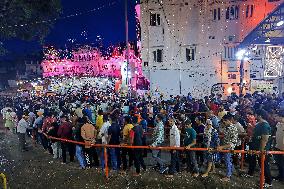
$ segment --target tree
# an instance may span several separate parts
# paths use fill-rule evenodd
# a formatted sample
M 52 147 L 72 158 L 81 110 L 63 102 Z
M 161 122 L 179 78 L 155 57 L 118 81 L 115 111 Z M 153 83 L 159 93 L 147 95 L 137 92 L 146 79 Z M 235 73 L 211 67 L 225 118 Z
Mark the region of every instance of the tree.
M 61 0 L 1 0 L 0 3 L 0 54 L 6 51 L 3 47 L 3 43 L 1 41 L 10 39 L 15 38 L 28 41 L 33 40 L 37 40 L 42 43 L 49 32 L 54 23 L 54 20 L 59 17 L 61 10 Z

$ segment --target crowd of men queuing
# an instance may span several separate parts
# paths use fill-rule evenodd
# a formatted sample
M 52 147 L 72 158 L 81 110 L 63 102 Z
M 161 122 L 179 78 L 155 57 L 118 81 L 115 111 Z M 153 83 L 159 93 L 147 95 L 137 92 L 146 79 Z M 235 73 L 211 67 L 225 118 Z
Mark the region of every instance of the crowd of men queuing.
M 90 86 L 85 86 L 75 92 L 71 91 L 63 95 L 35 97 L 9 97 L 1 98 L 2 113 L 7 131 L 17 133 L 21 150 L 27 151 L 25 136 L 30 136 L 38 144 L 42 145 L 46 153 L 52 154 L 54 159 L 61 159 L 64 165 L 67 161 L 67 153 L 71 163 L 76 157 L 81 169 L 100 166 L 103 171 L 105 167 L 103 148 L 94 148 L 89 144 L 99 144 L 145 146 L 157 147 L 161 146 L 182 147 L 186 149 L 199 147 L 222 150 L 226 149 L 230 150 L 241 149 L 243 142 L 247 150 L 267 151 L 272 150 L 284 151 L 284 96 L 279 96 L 257 92 L 252 95 L 248 94 L 243 96 L 231 95 L 226 100 L 222 100 L 222 95 L 213 95 L 200 99 L 193 99 L 190 93 L 186 96 L 176 96 L 164 101 L 162 97 L 154 99 L 147 95 L 129 98 L 121 97 L 110 88 L 102 89 Z M 186 164 L 186 171 L 190 172 L 195 177 L 206 177 L 215 170 L 215 166 L 224 163 L 226 167 L 225 177 L 220 180 L 228 183 L 233 174 L 234 166 L 239 165 L 240 154 L 220 153 L 213 151 L 197 152 L 189 150 L 182 151 L 170 150 L 171 161 L 167 162 L 159 149 L 155 150 L 120 148 L 109 148 L 107 153 L 109 154 L 109 163 L 112 170 L 124 172 L 134 165 L 135 169 L 135 176 L 140 175 L 141 169 L 146 170 L 144 157 L 151 155 L 157 164 L 155 168 L 162 174 L 172 178 L 177 173 L 182 171 L 182 165 Z M 276 162 L 278 176 L 271 177 L 271 157 L 267 156 L 265 160 L 265 187 L 271 187 L 273 179 L 284 182 L 284 155 L 274 155 L 273 158 Z M 246 155 L 245 159 L 248 164 L 248 172 L 244 176 L 253 177 L 259 159 L 258 155 Z M 84 142 L 86 145 L 78 145 L 47 138 L 50 136 Z

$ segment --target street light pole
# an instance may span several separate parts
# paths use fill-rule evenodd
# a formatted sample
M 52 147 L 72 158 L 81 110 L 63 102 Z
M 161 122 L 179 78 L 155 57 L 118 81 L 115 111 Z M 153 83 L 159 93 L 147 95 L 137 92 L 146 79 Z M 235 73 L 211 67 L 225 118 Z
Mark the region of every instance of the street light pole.
M 127 94 L 129 91 L 129 80 L 128 76 L 129 68 L 129 49 L 130 51 L 129 46 L 129 36 L 128 21 L 128 0 L 125 0 L 125 22 L 126 38 L 126 62 L 127 60 L 126 64 L 127 62 L 126 71 L 126 82 Z
M 240 80 L 239 91 L 240 97 L 243 93 L 244 81 L 243 83 L 244 79 L 244 58 L 242 58 L 240 64 Z

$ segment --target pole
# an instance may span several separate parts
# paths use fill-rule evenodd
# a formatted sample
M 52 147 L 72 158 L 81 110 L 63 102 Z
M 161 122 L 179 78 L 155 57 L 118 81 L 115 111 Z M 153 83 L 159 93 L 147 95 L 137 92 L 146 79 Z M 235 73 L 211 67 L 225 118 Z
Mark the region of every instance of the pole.
M 265 159 L 265 152 L 261 152 L 260 156 L 261 154 L 261 164 L 260 179 L 260 189 L 263 189 L 264 185 L 265 177 L 264 173 Z
M 244 170 L 244 160 L 245 154 L 241 154 L 241 160 L 240 169 L 243 170 Z M 245 150 L 245 146 L 244 137 L 242 140 L 242 150 Z
M 108 164 L 107 149 L 108 148 L 104 146 L 104 162 L 105 166 L 104 164 L 105 170 L 105 174 L 107 180 L 109 175 Z
M 128 76 L 129 66 L 129 49 L 130 51 L 129 46 L 129 36 L 128 21 L 128 0 L 125 0 L 125 23 L 126 39 L 126 59 L 127 63 L 126 74 L 127 75 L 126 78 L 127 93 L 129 93 L 129 80 Z
M 179 87 L 180 95 L 182 95 L 182 81 L 181 68 L 180 61 L 179 64 Z
M 240 81 L 239 90 L 239 94 L 242 95 L 243 93 L 243 87 L 244 73 L 244 60 L 242 57 L 240 64 Z
M 222 54 L 220 54 L 221 66 L 221 74 L 220 72 L 221 76 L 221 85 L 223 85 L 223 63 Z

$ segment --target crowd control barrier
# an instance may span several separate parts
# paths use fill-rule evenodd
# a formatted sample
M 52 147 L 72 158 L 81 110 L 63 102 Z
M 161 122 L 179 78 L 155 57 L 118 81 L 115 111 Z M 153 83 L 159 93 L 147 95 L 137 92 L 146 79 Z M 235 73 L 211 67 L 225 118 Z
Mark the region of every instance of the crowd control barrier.
M 187 149 L 184 147 L 162 147 L 142 146 L 138 146 L 118 145 L 110 145 L 96 144 L 92 144 L 70 140 L 47 136 L 50 140 L 51 139 L 63 142 L 71 143 L 79 145 L 88 145 L 97 148 L 104 148 L 105 172 L 105 176 L 107 180 L 109 176 L 108 164 L 107 149 L 108 148 L 122 148 L 137 149 L 141 149 L 162 150 L 167 151 L 171 150 L 186 151 L 186 150 L 191 151 L 202 151 L 219 152 L 223 153 L 242 154 L 259 155 L 261 160 L 260 182 L 260 189 L 263 189 L 265 180 L 264 173 L 264 166 L 266 155 L 273 154 L 280 154 L 284 155 L 284 151 L 262 151 L 242 150 L 219 150 L 208 148 L 193 148 Z

